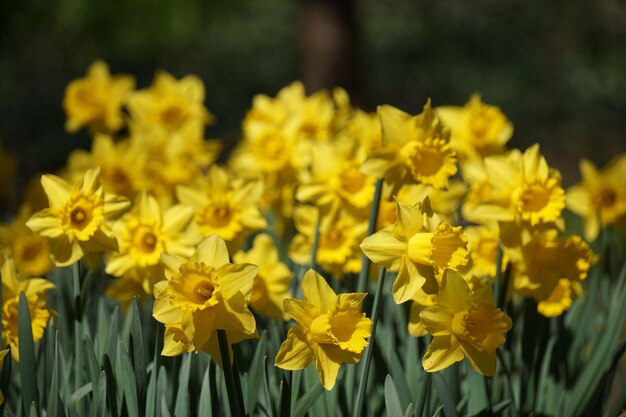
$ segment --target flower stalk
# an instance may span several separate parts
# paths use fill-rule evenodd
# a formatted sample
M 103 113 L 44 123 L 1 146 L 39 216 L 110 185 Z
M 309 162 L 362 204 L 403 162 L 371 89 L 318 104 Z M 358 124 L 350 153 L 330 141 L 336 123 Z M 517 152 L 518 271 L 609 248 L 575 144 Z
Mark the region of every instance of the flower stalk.
M 383 179 L 379 178 L 376 183 L 374 196 L 371 207 L 370 213 L 367 233 L 366 237 L 371 235 L 376 231 L 376 227 L 382 192 L 383 183 Z M 362 256 L 362 265 L 357 284 L 357 292 L 365 292 L 367 288 L 367 281 L 370 271 L 371 261 L 364 253 Z

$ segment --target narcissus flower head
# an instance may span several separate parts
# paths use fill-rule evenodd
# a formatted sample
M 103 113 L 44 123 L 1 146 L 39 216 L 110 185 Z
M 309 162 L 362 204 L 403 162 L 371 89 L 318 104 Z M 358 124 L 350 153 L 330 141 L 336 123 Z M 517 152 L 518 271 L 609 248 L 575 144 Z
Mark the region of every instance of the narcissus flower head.
M 100 168 L 85 171 L 84 177 L 73 185 L 54 175 L 43 175 L 41 181 L 49 201 L 49 207 L 34 214 L 26 223 L 29 228 L 43 236 L 50 238 L 52 258 L 57 267 L 70 265 L 89 254 L 111 250 L 117 250 L 117 243 L 111 228 L 113 221 L 123 214 L 130 206 L 130 202 L 124 197 L 104 193 L 99 179 Z
M 432 210 L 429 199 L 427 197 L 423 202 L 413 205 L 397 202 L 397 222 L 392 226 L 386 228 L 364 239 L 360 247 L 368 258 L 392 271 L 399 271 L 392 289 L 394 299 L 398 304 L 408 301 L 420 288 L 431 295 L 437 292 L 437 284 L 444 270 L 448 268 L 456 270 L 468 262 L 467 239 L 461 226 L 453 226 L 443 222 Z
M 239 252 L 235 254 L 233 258 L 235 263 L 249 263 L 259 266 L 259 270 L 258 274 L 254 280 L 250 304 L 254 310 L 274 318 L 285 319 L 287 318 L 283 310 L 283 302 L 289 295 L 289 285 L 293 276 L 287 265 L 280 261 L 278 251 L 271 237 L 266 234 L 259 234 L 254 239 L 252 248 L 246 252 Z
M 13 359 L 19 362 L 18 316 L 20 293 L 24 293 L 27 300 L 31 317 L 31 323 L 33 338 L 36 343 L 43 337 L 44 331 L 50 318 L 54 313 L 48 306 L 46 292 L 55 287 L 53 283 L 41 278 L 19 279 L 16 272 L 15 264 L 11 258 L 6 258 L 1 268 L 2 282 L 2 345 L 10 345 Z
M 98 60 L 91 64 L 87 72 L 87 76 L 73 81 L 66 88 L 63 104 L 67 117 L 65 128 L 68 132 L 72 133 L 77 131 L 84 126 L 89 126 L 94 132 L 114 132 L 120 129 L 124 124 L 123 114 L 121 108 L 128 95 L 134 88 L 135 82 L 133 77 L 126 75 L 111 76 L 107 64 Z
M 581 161 L 580 166 L 583 181 L 567 190 L 567 208 L 584 218 L 584 233 L 587 240 L 592 241 L 596 239 L 602 226 L 614 224 L 626 216 L 626 185 L 625 181 L 626 175 L 626 155 L 621 154 L 615 158 L 603 168 L 599 170 L 593 163 L 587 160 Z
M 496 349 L 505 342 L 505 334 L 512 326 L 511 319 L 494 304 L 491 287 L 487 286 L 471 291 L 465 279 L 453 270 L 447 270 L 444 274 L 435 304 L 424 309 L 420 314 L 422 325 L 434 337 L 422 361 L 422 365 L 427 372 L 437 372 L 467 357 L 475 371 L 488 376 L 495 376 L 496 364 Z
M 420 115 L 412 116 L 398 109 L 387 105 L 379 107 L 378 112 L 382 127 L 382 146 L 371 154 L 362 167 L 363 172 L 373 177 L 383 178 L 392 185 L 392 195 L 404 184 L 413 183 L 422 183 L 441 189 L 448 187 L 448 179 L 457 172 L 457 161 L 456 156 L 449 143 L 449 131 L 440 121 L 433 112 L 429 101 Z
M 165 268 L 166 279 L 156 284 L 154 288 L 155 300 L 153 315 L 156 320 L 166 325 L 165 341 L 162 354 L 166 356 L 180 355 L 185 352 L 202 350 L 206 351 L 221 365 L 221 359 L 217 338 L 217 329 L 226 330 L 231 344 L 246 338 L 256 337 L 256 323 L 254 317 L 248 308 L 254 280 L 259 267 L 249 264 L 231 264 L 224 240 L 216 235 L 211 235 L 202 241 L 190 258 L 175 255 L 161 254 L 161 260 Z
M 319 274 L 313 270 L 308 270 L 302 282 L 302 290 L 305 300 L 287 299 L 284 302 L 285 313 L 299 324 L 289 330 L 287 338 L 282 344 L 275 359 L 276 366 L 288 370 L 304 369 L 315 360 L 321 384 L 329 391 L 335 384 L 340 365 L 344 363 L 354 364 L 359 361 L 364 349 L 368 344 L 372 323 L 359 309 L 366 293 L 356 293 L 336 294 Z

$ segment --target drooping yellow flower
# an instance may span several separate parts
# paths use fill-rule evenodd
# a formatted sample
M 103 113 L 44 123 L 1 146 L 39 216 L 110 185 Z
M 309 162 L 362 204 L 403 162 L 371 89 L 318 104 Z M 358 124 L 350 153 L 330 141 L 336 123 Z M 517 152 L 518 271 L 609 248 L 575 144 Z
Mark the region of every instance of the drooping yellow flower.
M 240 247 L 243 239 L 248 233 L 264 230 L 268 226 L 258 207 L 263 188 L 261 183 L 257 181 L 245 181 L 231 178 L 224 169 L 212 165 L 207 174 L 205 183 L 200 187 L 193 188 L 185 186 L 177 187 L 177 196 L 182 203 L 193 207 L 195 214 L 195 224 L 199 232 L 204 236 L 212 234 L 217 234 L 227 242 L 230 251 L 237 251 Z
M 32 277 L 45 275 L 52 267 L 52 263 L 50 257 L 50 247 L 48 239 L 34 232 L 26 226 L 26 222 L 31 215 L 31 211 L 29 205 L 23 205 L 20 209 L 17 217 L 8 225 L 0 227 L 0 246 L 7 255 L 13 259 L 16 265 L 19 275 L 23 277 Z
M 591 162 L 587 160 L 581 160 L 580 167 L 583 182 L 567 190 L 567 208 L 584 218 L 584 233 L 587 240 L 592 241 L 597 238 L 600 228 L 609 225 L 614 224 L 626 217 L 626 155 L 622 154 L 616 157 L 600 170 Z
M 171 74 L 164 71 L 158 71 L 150 88 L 133 93 L 128 99 L 128 106 L 131 116 L 133 128 L 142 131 L 147 132 L 159 139 L 163 137 L 190 126 L 201 131 L 206 123 L 211 122 L 212 116 L 204 106 L 205 91 L 201 79 L 190 74 L 177 81 Z
M 160 257 L 162 253 L 189 257 L 194 253 L 194 246 L 199 240 L 186 231 L 193 217 L 193 210 L 190 206 L 176 205 L 163 210 L 155 198 L 149 195 L 145 191 L 138 196 L 132 209 L 118 220 L 113 227 L 113 232 L 118 240 L 119 250 L 111 253 L 106 262 L 105 272 L 118 278 L 130 273 L 137 275 L 146 294 L 152 294 L 152 288 L 155 283 L 163 279 L 163 269 L 160 264 Z
M 378 107 L 378 112 L 382 127 L 382 146 L 371 154 L 362 166 L 362 170 L 369 175 L 378 178 L 383 178 L 392 185 L 392 194 L 396 194 L 397 190 L 404 184 L 422 183 L 441 189 L 448 187 L 448 179 L 457 172 L 457 161 L 456 156 L 449 143 L 449 131 L 433 113 L 429 100 L 424 107 L 423 112 L 415 117 L 388 105 Z
M 442 221 L 432 210 L 428 197 L 423 202 L 413 205 L 397 202 L 397 222 L 392 226 L 386 228 L 364 239 L 360 247 L 368 258 L 392 271 L 399 271 L 392 289 L 395 302 L 399 304 L 406 302 L 421 288 L 428 294 L 435 294 L 444 269 L 449 268 L 455 270 L 468 263 L 467 239 L 461 226 L 453 226 Z
M 289 269 L 285 263 L 280 262 L 278 252 L 271 237 L 266 234 L 259 234 L 255 238 L 251 249 L 246 252 L 238 252 L 233 257 L 234 262 L 238 264 L 243 263 L 250 263 L 259 267 L 259 271 L 254 280 L 250 304 L 254 310 L 274 318 L 283 319 L 287 319 L 283 309 L 283 302 L 289 295 L 289 287 L 293 274 Z
M 87 170 L 82 179 L 73 185 L 54 175 L 43 175 L 41 181 L 49 201 L 49 207 L 34 214 L 26 223 L 29 228 L 43 236 L 50 238 L 50 245 L 53 261 L 58 266 L 68 266 L 89 254 L 100 252 L 117 250 L 117 242 L 111 230 L 112 222 L 125 212 L 130 205 L 129 201 L 123 197 L 104 193 L 99 179 L 100 169 Z
M 91 64 L 87 71 L 87 76 L 73 81 L 66 88 L 63 104 L 67 117 L 65 128 L 68 132 L 72 133 L 77 131 L 84 126 L 88 126 L 93 132 L 114 132 L 120 129 L 124 124 L 122 106 L 128 95 L 134 88 L 135 83 L 134 78 L 128 75 L 121 75 L 111 76 L 107 64 L 99 60 Z
M 360 312 L 360 305 L 366 294 L 356 293 L 336 294 L 319 274 L 313 270 L 308 270 L 302 282 L 302 289 L 304 300 L 288 299 L 284 300 L 284 308 L 287 315 L 299 323 L 290 329 L 287 335 L 287 339 L 283 342 L 275 359 L 276 367 L 288 370 L 303 370 L 315 360 L 321 383 L 328 391 L 334 387 L 341 363 L 355 364 L 359 361 L 371 332 L 372 322 L 365 314 Z
M 18 318 L 20 293 L 24 293 L 27 300 L 31 317 L 31 323 L 33 339 L 36 343 L 42 338 L 50 317 L 54 314 L 47 304 L 46 291 L 55 287 L 53 283 L 41 278 L 18 279 L 16 272 L 15 265 L 11 258 L 6 258 L 1 268 L 2 280 L 2 345 L 10 345 L 12 357 L 19 362 L 19 355 Z
M 316 262 L 326 271 L 331 272 L 336 278 L 341 278 L 347 273 L 358 273 L 361 268 L 362 255 L 359 249 L 359 244 L 366 234 L 367 228 L 367 221 L 355 218 L 343 210 L 335 222 L 331 224 L 328 230 L 320 230 L 318 245 L 316 253 Z M 318 216 L 318 210 L 312 206 L 301 206 L 295 209 L 294 220 L 298 233 L 291 242 L 289 249 L 289 257 L 295 262 L 302 265 L 310 265 L 311 256 Z
M 511 319 L 494 305 L 492 289 L 489 285 L 471 292 L 467 282 L 459 274 L 451 270 L 445 271 L 435 304 L 424 309 L 420 314 L 421 321 L 424 327 L 434 338 L 422 360 L 422 365 L 427 372 L 434 372 L 444 369 L 466 357 L 475 371 L 487 376 L 495 376 L 496 366 L 496 349 L 505 342 L 505 335 L 512 325 Z
M 513 125 L 501 111 L 498 107 L 483 103 L 479 94 L 473 94 L 465 107 L 451 106 L 436 107 L 435 111 L 441 119 L 451 130 L 451 146 L 459 155 L 465 158 L 475 158 L 505 152 L 505 146 L 512 136 L 513 132 Z
M 231 264 L 224 240 L 216 235 L 211 235 L 202 241 L 191 258 L 165 254 L 161 254 L 161 260 L 165 268 L 166 279 L 156 284 L 154 288 L 155 300 L 153 315 L 155 319 L 166 325 L 164 344 L 162 354 L 166 356 L 175 356 L 190 351 L 202 350 L 207 352 L 221 365 L 217 334 L 217 330 L 226 330 L 231 345 L 245 338 L 256 337 L 256 323 L 254 317 L 248 308 L 254 280 L 259 267 L 249 264 Z
M 496 221 L 500 222 L 501 229 L 513 230 L 520 229 L 533 230 L 541 226 L 560 225 L 562 211 L 565 206 L 565 193 L 561 186 L 561 177 L 558 171 L 550 168 L 540 152 L 539 147 L 536 143 L 522 154 L 519 150 L 514 150 L 502 156 L 492 156 L 485 158 L 486 178 L 488 182 L 485 199 L 474 207 L 473 216 L 483 222 Z M 517 231 L 510 237 L 501 230 L 501 237 L 505 245 L 512 246 L 511 242 L 521 233 Z M 522 243 L 527 240 L 523 238 Z
M 80 150 L 73 151 L 68 158 L 67 169 L 67 175 L 72 182 L 78 181 L 88 169 L 100 167 L 101 173 L 100 178 L 105 192 L 120 195 L 132 199 L 135 195 L 145 184 L 145 167 L 148 155 L 144 147 L 139 146 L 128 139 L 115 144 L 110 136 L 102 134 L 98 134 L 93 138 L 91 152 Z
M 556 286 L 550 295 L 546 298 L 538 302 L 537 309 L 541 314 L 547 317 L 552 317 L 561 315 L 565 311 L 569 309 L 575 299 L 583 295 L 582 281 L 587 277 L 590 267 L 597 259 L 587 244 L 578 236 L 573 235 L 560 240 L 558 259 L 559 264 L 560 278 Z

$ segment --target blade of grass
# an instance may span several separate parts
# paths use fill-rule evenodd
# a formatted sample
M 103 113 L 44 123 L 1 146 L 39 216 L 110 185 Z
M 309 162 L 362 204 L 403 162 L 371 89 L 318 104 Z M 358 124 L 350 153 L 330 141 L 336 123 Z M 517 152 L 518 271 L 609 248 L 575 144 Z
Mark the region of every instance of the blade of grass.
M 435 372 L 432 377 L 437 391 L 440 399 L 443 404 L 443 406 L 446 417 L 458 417 L 456 409 L 456 405 L 453 399 L 453 397 L 447 384 L 440 372 Z
M 228 338 L 225 330 L 217 330 L 218 340 L 224 374 L 227 390 L 231 414 L 234 417 L 241 417 L 245 416 L 245 411 L 242 398 L 238 398 L 238 391 L 239 391 L 235 385 L 235 379 L 230 358 Z
M 378 179 L 375 186 L 375 191 L 370 211 L 367 235 L 365 236 L 370 236 L 375 232 L 383 185 L 383 179 Z M 364 253 L 362 256 L 362 265 L 357 284 L 357 292 L 365 292 L 367 289 L 367 281 L 370 273 L 371 261 Z
M 384 386 L 384 393 L 386 410 L 389 417 L 400 417 L 404 415 L 400 401 L 399 395 L 393 380 L 392 376 L 388 374 L 385 379 Z

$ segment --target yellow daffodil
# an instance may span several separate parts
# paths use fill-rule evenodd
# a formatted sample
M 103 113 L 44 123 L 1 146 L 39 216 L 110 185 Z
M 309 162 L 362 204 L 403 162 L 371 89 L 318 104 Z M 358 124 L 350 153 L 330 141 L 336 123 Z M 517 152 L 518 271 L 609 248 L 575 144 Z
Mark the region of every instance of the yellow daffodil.
M 565 205 L 565 193 L 561 186 L 561 177 L 558 171 L 550 168 L 545 159 L 541 154 L 538 145 L 533 145 L 522 154 L 519 150 L 514 150 L 502 156 L 492 156 L 485 158 L 486 177 L 488 182 L 485 199 L 474 207 L 472 216 L 484 222 L 495 221 L 500 222 L 502 242 L 508 246 L 513 246 L 512 242 L 521 234 L 520 230 L 533 230 L 539 227 L 554 225 L 562 227 L 561 213 Z M 514 231 L 511 235 L 504 232 L 503 228 Z M 522 243 L 528 240 L 524 237 Z
M 20 209 L 17 217 L 8 225 L 0 227 L 0 246 L 7 255 L 13 259 L 15 263 L 20 276 L 25 277 L 44 276 L 52 267 L 52 263 L 50 257 L 50 247 L 48 239 L 34 232 L 26 226 L 26 222 L 31 215 L 31 211 L 29 205 L 23 205 Z
M 49 207 L 34 214 L 26 223 L 29 228 L 43 236 L 50 238 L 51 252 L 54 263 L 58 266 L 65 266 L 70 265 L 89 254 L 111 250 L 117 250 L 117 242 L 111 230 L 112 222 L 120 216 L 129 208 L 130 204 L 126 198 L 110 194 L 105 194 L 99 180 L 100 170 L 97 168 L 86 172 L 83 178 L 73 185 L 54 175 L 43 175 L 41 181 L 49 201 Z
M 366 157 L 382 146 L 382 133 L 379 116 L 375 113 L 367 113 L 359 109 L 355 109 L 353 114 L 346 127 L 347 134 L 357 140 Z
M 600 170 L 591 162 L 587 160 L 581 161 L 580 166 L 583 182 L 567 190 L 567 208 L 584 218 L 584 233 L 587 240 L 592 241 L 596 239 L 602 226 L 614 224 L 626 217 L 626 155 L 622 154 L 616 157 Z
M 339 144 L 320 144 L 312 150 L 313 160 L 311 170 L 311 178 L 299 186 L 296 197 L 299 201 L 313 203 L 319 208 L 322 218 L 321 228 L 324 232 L 329 229 L 341 210 L 346 210 L 356 213 L 362 213 L 362 218 L 366 216 L 373 199 L 376 179 L 368 176 L 359 170 L 361 163 L 358 158 L 358 147 L 356 142 L 347 141 Z
M 320 230 L 318 246 L 316 253 L 316 262 L 326 271 L 331 272 L 336 278 L 341 278 L 347 273 L 356 273 L 360 271 L 362 257 L 359 248 L 359 243 L 365 235 L 367 230 L 367 221 L 353 218 L 349 213 L 342 211 L 335 222 L 325 231 Z M 298 233 L 293 239 L 289 248 L 289 257 L 298 264 L 307 266 L 310 262 L 318 216 L 318 210 L 311 206 L 300 206 L 295 210 L 294 221 Z
M 452 106 L 443 106 L 435 109 L 438 116 L 451 130 L 451 146 L 459 155 L 465 158 L 473 158 L 502 153 L 505 151 L 505 146 L 512 136 L 513 132 L 513 125 L 501 111 L 498 107 L 486 104 L 481 101 L 481 96 L 475 93 L 464 107 Z
M 386 228 L 364 239 L 360 247 L 368 258 L 392 271 L 399 271 L 392 289 L 395 302 L 399 304 L 408 301 L 420 288 L 429 294 L 435 294 L 444 269 L 448 268 L 456 270 L 468 262 L 467 239 L 461 226 L 455 227 L 443 222 L 432 210 L 428 197 L 423 202 L 415 205 L 409 205 L 397 202 L 397 222 L 392 226 Z
M 331 97 L 326 90 L 319 91 L 310 96 L 306 96 L 304 85 L 300 82 L 295 82 L 280 91 L 277 96 L 278 100 L 282 101 L 286 106 L 289 112 L 289 116 L 286 121 L 286 129 L 294 134 L 298 140 L 305 141 L 326 141 L 331 139 L 332 135 L 332 126 L 335 115 L 335 105 Z
M 165 268 L 166 279 L 156 284 L 154 288 L 155 300 L 153 315 L 155 319 L 166 325 L 163 355 L 168 356 L 180 355 L 185 352 L 202 350 L 208 352 L 221 366 L 221 361 L 216 330 L 226 330 L 231 344 L 246 338 L 256 337 L 256 322 L 248 307 L 250 301 L 254 280 L 259 267 L 249 264 L 231 264 L 224 240 L 216 235 L 211 235 L 202 241 L 198 246 L 195 253 L 189 258 L 174 255 L 162 254 L 161 260 Z
M 42 338 L 50 317 L 54 314 L 47 304 L 46 291 L 55 287 L 53 283 L 41 278 L 18 279 L 14 263 L 11 258 L 7 258 L 1 267 L 2 283 L 2 345 L 10 345 L 12 357 L 19 362 L 18 314 L 20 293 L 24 293 L 28 303 L 31 319 L 32 334 L 35 343 Z
M 423 112 L 415 117 L 388 105 L 378 107 L 378 112 L 382 127 L 382 146 L 371 154 L 362 167 L 363 172 L 377 178 L 383 178 L 392 185 L 392 194 L 396 194 L 397 190 L 404 184 L 417 183 L 423 183 L 440 189 L 448 187 L 448 179 L 457 172 L 456 156 L 449 143 L 449 131 L 440 121 L 433 112 L 429 101 L 424 107 Z
M 492 287 L 486 286 L 471 292 L 467 282 L 459 274 L 451 270 L 445 271 L 435 304 L 424 309 L 420 314 L 422 325 L 434 337 L 421 362 L 426 372 L 434 372 L 444 369 L 466 357 L 475 371 L 487 376 L 495 376 L 496 366 L 496 349 L 505 342 L 505 335 L 512 325 L 511 319 L 494 305 Z
M 211 121 L 212 116 L 204 106 L 205 91 L 203 83 L 197 76 L 189 75 L 177 80 L 169 73 L 160 70 L 156 75 L 150 88 L 133 93 L 128 99 L 128 106 L 132 121 L 133 129 L 149 132 L 158 138 L 169 135 L 186 127 L 193 126 L 193 128 L 202 131 L 205 124 Z
M 240 248 L 243 238 L 251 232 L 260 231 L 267 228 L 267 224 L 258 207 L 263 188 L 261 183 L 257 181 L 250 181 L 234 180 L 222 169 L 216 166 L 212 166 L 207 174 L 206 181 L 200 188 L 194 188 L 183 186 L 177 187 L 177 196 L 182 203 L 193 207 L 195 214 L 195 224 L 199 232 L 203 235 L 217 234 L 225 240 L 229 246 L 229 250 L 234 251 Z
M 472 226 L 464 228 L 464 231 L 467 235 L 469 239 L 468 248 L 470 253 L 471 265 L 471 271 L 467 274 L 477 277 L 487 277 L 491 283 L 496 275 L 497 254 L 498 250 L 499 238 L 498 233 L 484 226 Z M 508 261 L 508 256 L 503 253 L 502 266 L 503 271 Z
M 282 344 L 275 359 L 276 367 L 288 370 L 304 369 L 315 360 L 321 383 L 328 391 L 334 387 L 341 363 L 353 364 L 358 362 L 367 344 L 373 322 L 360 311 L 360 305 L 366 294 L 358 293 L 336 294 L 321 276 L 313 270 L 308 270 L 302 282 L 302 289 L 304 300 L 288 299 L 284 300 L 284 309 L 286 314 L 298 323 L 288 331 L 287 338 Z
M 107 64 L 99 60 L 92 63 L 87 72 L 87 76 L 73 81 L 66 88 L 63 104 L 67 117 L 65 128 L 70 133 L 75 132 L 84 126 L 89 126 L 92 131 L 99 132 L 114 132 L 120 129 L 124 124 L 122 106 L 128 95 L 134 88 L 135 82 L 133 77 L 126 75 L 111 76 Z
M 154 283 L 163 279 L 163 274 L 159 256 L 163 253 L 188 257 L 192 255 L 198 239 L 186 231 L 193 217 L 193 210 L 190 206 L 176 205 L 163 210 L 155 198 L 144 192 L 138 196 L 132 209 L 118 220 L 113 227 L 113 233 L 118 238 L 119 249 L 108 257 L 105 271 L 109 274 L 120 278 L 132 271 L 138 276 L 143 284 L 144 292 L 152 295 L 152 287 Z
M 259 234 L 255 238 L 251 249 L 246 252 L 238 252 L 233 257 L 234 262 L 238 264 L 243 263 L 250 263 L 259 267 L 258 274 L 254 280 L 250 304 L 254 310 L 271 317 L 286 320 L 287 318 L 283 310 L 283 300 L 289 297 L 289 287 L 293 274 L 289 269 L 285 263 L 280 262 L 278 252 L 271 237 L 266 234 Z
M 537 309 L 541 314 L 547 317 L 551 317 L 558 316 L 570 308 L 575 298 L 582 296 L 584 292 L 581 283 L 585 279 L 592 264 L 596 262 L 596 257 L 586 243 L 578 236 L 573 235 L 562 239 L 559 243 L 559 252 L 558 260 L 559 264 L 560 278 L 556 286 L 547 298 L 543 299 L 538 302 Z
M 144 147 L 138 146 L 130 140 L 124 140 L 115 144 L 110 136 L 102 134 L 98 134 L 93 138 L 91 152 L 76 150 L 69 155 L 67 166 L 67 177 L 72 181 L 78 181 L 88 169 L 100 167 L 101 173 L 100 178 L 105 192 L 120 195 L 132 199 L 145 183 L 145 167 L 148 155 Z

